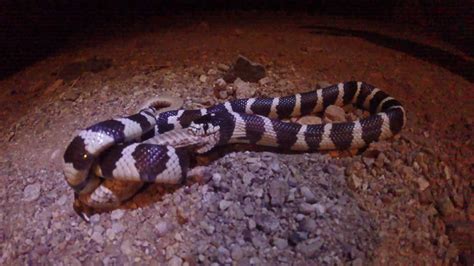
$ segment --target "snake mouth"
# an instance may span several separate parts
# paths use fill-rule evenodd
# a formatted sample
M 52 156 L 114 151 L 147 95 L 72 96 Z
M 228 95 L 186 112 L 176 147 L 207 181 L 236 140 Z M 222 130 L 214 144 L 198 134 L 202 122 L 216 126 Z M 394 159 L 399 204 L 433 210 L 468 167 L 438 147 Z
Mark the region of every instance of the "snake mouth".
M 86 206 L 81 200 L 80 202 L 79 196 L 76 192 L 75 194 L 75 198 L 73 204 L 73 208 L 76 213 L 82 219 L 87 223 L 90 223 L 90 217 L 95 214 L 95 211 L 93 209 L 93 208 Z

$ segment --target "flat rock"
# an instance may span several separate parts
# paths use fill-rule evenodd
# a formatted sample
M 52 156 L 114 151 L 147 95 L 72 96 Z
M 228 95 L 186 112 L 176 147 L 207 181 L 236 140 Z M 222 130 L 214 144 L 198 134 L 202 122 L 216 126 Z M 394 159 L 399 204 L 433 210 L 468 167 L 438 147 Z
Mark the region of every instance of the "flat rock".
M 23 197 L 24 201 L 29 202 L 37 200 L 39 198 L 41 191 L 41 187 L 40 183 L 35 183 L 33 184 L 27 185 L 23 191 Z
M 257 82 L 266 76 L 266 72 L 264 66 L 260 64 L 251 61 L 247 58 L 241 55 L 239 55 L 229 74 L 226 80 L 228 82 L 233 82 L 232 78 L 239 78 L 244 81 L 251 82 Z

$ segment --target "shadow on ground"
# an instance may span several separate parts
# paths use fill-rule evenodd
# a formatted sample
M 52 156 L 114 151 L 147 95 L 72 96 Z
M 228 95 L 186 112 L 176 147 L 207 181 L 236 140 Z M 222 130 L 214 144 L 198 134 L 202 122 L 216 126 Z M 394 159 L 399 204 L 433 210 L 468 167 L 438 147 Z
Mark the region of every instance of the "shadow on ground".
M 470 82 L 474 82 L 474 62 L 457 55 L 451 53 L 442 49 L 414 42 L 409 40 L 391 37 L 389 36 L 373 32 L 359 30 L 345 29 L 327 26 L 305 25 L 300 28 L 311 30 L 311 34 L 322 35 L 353 37 L 357 37 L 381 46 L 402 52 L 410 55 L 414 57 L 439 66 L 453 73 L 461 76 Z

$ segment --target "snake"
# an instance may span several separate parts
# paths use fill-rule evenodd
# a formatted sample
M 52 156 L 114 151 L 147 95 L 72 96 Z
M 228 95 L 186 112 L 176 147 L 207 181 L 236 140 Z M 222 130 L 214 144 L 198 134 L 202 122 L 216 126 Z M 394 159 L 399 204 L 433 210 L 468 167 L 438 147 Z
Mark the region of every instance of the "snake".
M 74 208 L 85 219 L 84 209 L 105 206 L 110 203 L 117 204 L 130 197 L 129 193 L 117 193 L 111 187 L 112 182 L 123 182 L 124 186 L 131 186 L 146 183 L 181 184 L 189 172 L 190 158 L 197 154 L 202 154 L 221 146 L 242 143 L 290 151 L 313 152 L 328 150 L 343 150 L 367 147 L 370 143 L 391 138 L 400 132 L 406 123 L 405 109 L 399 101 L 377 87 L 361 81 L 348 81 L 331 85 L 324 88 L 282 97 L 266 97 L 239 99 L 228 101 L 205 108 L 189 110 L 178 109 L 159 112 L 157 106 L 149 105 L 134 115 L 106 120 L 95 124 L 79 132 L 68 145 L 63 156 L 64 174 L 68 184 L 74 191 L 76 198 Z M 347 122 L 334 122 L 308 125 L 282 121 L 285 119 L 320 113 L 332 105 L 343 106 L 351 104 L 370 113 L 368 117 Z

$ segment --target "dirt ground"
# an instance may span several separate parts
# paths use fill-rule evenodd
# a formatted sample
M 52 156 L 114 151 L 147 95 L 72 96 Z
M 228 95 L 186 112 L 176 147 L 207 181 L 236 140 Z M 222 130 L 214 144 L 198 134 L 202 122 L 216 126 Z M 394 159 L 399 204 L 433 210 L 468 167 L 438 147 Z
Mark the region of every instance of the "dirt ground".
M 250 14 L 158 18 L 132 25 L 102 28 L 75 36 L 65 48 L 0 82 L 0 126 L 2 149 L 0 156 L 1 207 L 0 218 L 0 263 L 5 264 L 47 262 L 64 265 L 75 263 L 132 264 L 144 261 L 175 264 L 213 263 L 292 263 L 283 259 L 274 262 L 263 250 L 281 249 L 290 255 L 297 254 L 295 261 L 309 264 L 316 261 L 320 263 L 427 264 L 473 264 L 474 201 L 472 197 L 474 166 L 473 120 L 474 116 L 474 90 L 471 73 L 462 67 L 472 65 L 472 59 L 432 36 L 405 25 L 391 25 L 329 17 L 287 16 L 283 14 Z M 243 242 L 217 239 L 226 231 L 186 238 L 185 230 L 208 230 L 208 226 L 193 220 L 191 212 L 186 218 L 194 227 L 178 221 L 169 234 L 161 232 L 162 228 L 152 223 L 165 215 L 172 225 L 181 215 L 167 216 L 158 209 L 164 204 L 172 211 L 190 208 L 181 205 L 194 194 L 181 187 L 167 194 L 163 203 L 158 200 L 143 208 L 132 205 L 125 209 L 94 216 L 92 224 L 85 224 L 72 210 L 73 195 L 62 176 L 62 156 L 64 149 L 77 130 L 110 117 L 133 113 L 147 98 L 161 93 L 181 97 L 194 107 L 226 100 L 213 98 L 212 89 L 227 67 L 232 65 L 239 53 L 265 66 L 270 82 L 266 84 L 253 84 L 259 95 L 276 96 L 311 90 L 320 81 L 334 83 L 346 80 L 362 80 L 381 88 L 404 103 L 409 123 L 387 152 L 388 162 L 376 173 L 371 173 L 369 155 L 360 155 L 347 159 L 314 159 L 320 163 L 327 160 L 341 168 L 347 177 L 347 186 L 351 188 L 352 172 L 362 178 L 362 188 L 352 187 L 348 195 L 365 214 L 359 216 L 374 219 L 377 227 L 373 251 L 361 257 L 323 261 L 317 260 L 300 245 L 279 245 L 274 233 L 265 232 L 272 240 L 269 248 L 252 239 L 250 246 Z M 217 243 L 209 252 L 188 250 L 185 256 L 178 252 L 203 237 Z M 395 167 L 398 179 L 368 178 L 377 175 Z M 150 225 L 152 240 L 140 240 L 138 228 Z M 213 179 L 210 184 L 192 186 L 200 191 L 210 186 L 220 188 Z M 225 208 L 217 208 L 215 217 L 225 217 Z M 248 215 L 241 222 L 245 224 L 253 217 Z M 231 187 L 229 197 L 238 192 Z M 279 231 L 284 230 L 284 223 L 280 221 Z M 198 200 L 192 204 L 206 205 Z M 288 217 L 296 215 L 289 210 Z

